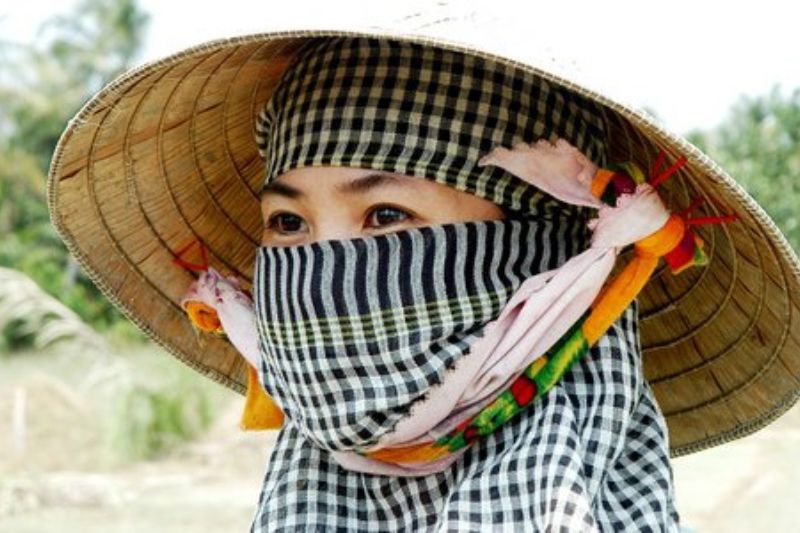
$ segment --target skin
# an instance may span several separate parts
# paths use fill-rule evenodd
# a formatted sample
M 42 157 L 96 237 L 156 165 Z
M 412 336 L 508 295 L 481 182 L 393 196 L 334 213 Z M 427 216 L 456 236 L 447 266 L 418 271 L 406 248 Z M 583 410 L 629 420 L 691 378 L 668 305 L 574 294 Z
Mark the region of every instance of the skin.
M 261 242 L 262 246 L 295 246 L 323 240 L 344 239 L 375 235 L 421 226 L 469 221 L 501 219 L 505 217 L 504 211 L 493 202 L 427 179 L 368 169 L 337 167 L 303 167 L 288 171 L 266 186 L 262 190 L 261 205 L 264 227 Z

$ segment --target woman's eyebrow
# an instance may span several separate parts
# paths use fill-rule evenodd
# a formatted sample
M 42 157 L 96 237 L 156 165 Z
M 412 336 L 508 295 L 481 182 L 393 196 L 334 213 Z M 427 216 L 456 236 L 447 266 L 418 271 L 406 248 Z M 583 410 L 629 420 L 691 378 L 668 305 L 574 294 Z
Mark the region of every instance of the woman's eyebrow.
M 409 182 L 410 178 L 405 176 L 385 173 L 373 173 L 348 182 L 337 185 L 336 190 L 339 192 L 348 194 L 363 193 L 376 188 L 391 185 L 398 185 L 402 182 Z
M 401 182 L 408 182 L 408 177 L 385 173 L 373 173 L 336 186 L 337 191 L 345 194 L 363 193 L 369 190 L 383 186 L 399 184 Z M 305 195 L 304 191 L 278 181 L 274 181 L 264 185 L 261 190 L 260 195 L 262 197 L 267 194 L 275 194 L 284 196 L 295 199 Z
M 300 190 L 278 181 L 274 181 L 269 183 L 264 184 L 260 192 L 260 196 L 263 200 L 264 196 L 269 194 L 282 195 L 293 199 L 304 195 L 304 193 Z

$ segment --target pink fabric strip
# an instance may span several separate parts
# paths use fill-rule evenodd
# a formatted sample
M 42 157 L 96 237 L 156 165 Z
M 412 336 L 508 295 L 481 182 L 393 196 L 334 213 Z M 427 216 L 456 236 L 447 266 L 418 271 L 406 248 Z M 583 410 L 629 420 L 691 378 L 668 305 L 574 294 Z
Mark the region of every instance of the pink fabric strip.
M 182 308 L 189 301 L 199 301 L 215 309 L 224 330 L 230 341 L 251 366 L 257 369 L 261 357 L 258 342 L 258 337 L 252 299 L 241 290 L 239 281 L 234 277 L 225 277 L 215 269 L 210 266 L 199 275 L 198 279 L 192 282 L 180 303 Z

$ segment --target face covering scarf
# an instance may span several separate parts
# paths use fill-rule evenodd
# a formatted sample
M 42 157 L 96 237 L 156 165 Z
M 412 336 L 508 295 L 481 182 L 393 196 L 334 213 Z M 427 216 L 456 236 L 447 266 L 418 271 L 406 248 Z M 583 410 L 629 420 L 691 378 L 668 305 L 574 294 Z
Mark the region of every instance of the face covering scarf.
M 286 415 L 269 459 L 252 531 L 317 530 L 441 531 L 528 528 L 535 531 L 563 528 L 576 531 L 677 530 L 665 423 L 641 370 L 635 299 L 582 356 L 552 375 L 547 392 L 467 446 L 439 458 L 414 461 L 368 455 L 374 448 L 426 441 L 458 425 L 507 391 L 529 357 L 541 356 L 532 343 L 515 351 L 512 341 L 487 327 L 505 311 L 505 328 L 514 322 L 513 298 L 526 299 L 537 276 L 548 276 L 590 245 L 586 224 L 600 197 L 572 203 L 574 190 L 547 192 L 546 182 L 515 171 L 515 160 L 499 153 L 484 165 L 477 163 L 496 146 L 516 146 L 520 140 L 563 138 L 602 169 L 606 164 L 603 113 L 594 103 L 510 65 L 416 44 L 366 38 L 322 38 L 301 49 L 256 122 L 256 141 L 266 162 L 266 184 L 292 168 L 329 165 L 367 168 L 423 177 L 490 200 L 519 214 L 512 219 L 431 226 L 365 238 L 315 243 L 301 247 L 258 248 L 253 286 L 259 342 L 258 380 Z M 505 359 L 481 360 L 472 349 L 504 346 Z M 515 390 L 522 399 L 531 391 Z
M 556 268 L 564 259 L 564 250 L 553 247 L 556 230 L 577 235 L 578 229 L 530 219 L 508 219 L 428 226 L 374 236 L 338 241 L 321 241 L 298 247 L 260 247 L 256 259 L 255 310 L 264 352 L 265 389 L 274 397 L 280 398 L 286 414 L 309 439 L 348 466 L 357 455 L 345 451 L 367 449 L 388 436 L 397 438 L 396 425 L 423 399 L 438 385 L 437 394 L 469 400 L 442 426 L 437 419 L 453 408 L 445 402 L 429 402 L 419 423 L 438 426 L 441 431 L 470 414 L 508 384 L 511 373 L 525 363 L 506 356 L 484 361 L 480 353 L 464 360 L 474 342 L 483 335 L 485 325 L 497 316 L 523 281 L 540 272 Z M 375 473 L 417 475 L 443 469 L 442 461 L 405 468 L 374 460 Z M 449 464 L 461 454 L 455 453 L 445 459 Z M 579 249 L 580 239 L 573 239 L 573 249 Z

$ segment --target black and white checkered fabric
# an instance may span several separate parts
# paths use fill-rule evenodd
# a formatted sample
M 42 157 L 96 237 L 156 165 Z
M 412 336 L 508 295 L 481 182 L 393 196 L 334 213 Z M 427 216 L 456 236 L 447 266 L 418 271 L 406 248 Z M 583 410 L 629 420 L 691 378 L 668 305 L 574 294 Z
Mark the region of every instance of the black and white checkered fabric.
M 665 422 L 642 371 L 637 324 L 637 304 L 635 300 L 602 339 L 534 406 L 470 448 L 454 465 L 441 473 L 419 477 L 392 477 L 349 471 L 339 466 L 328 453 L 305 439 L 292 421 L 282 428 L 270 456 L 251 532 L 284 531 L 439 531 L 469 531 L 538 532 L 561 531 L 645 532 L 680 531 L 674 501 Z
M 370 168 L 431 179 L 533 216 L 553 216 L 557 213 L 587 217 L 590 209 L 565 205 L 496 166 L 477 167 L 478 159 L 496 145 L 506 146 L 557 136 L 567 140 L 600 166 L 606 165 L 605 122 L 599 105 L 521 69 L 461 53 L 389 39 L 351 38 L 323 38 L 311 41 L 298 52 L 295 64 L 289 68 L 255 122 L 255 135 L 259 150 L 266 163 L 266 184 L 292 168 L 325 165 Z
M 343 240 L 327 240 L 289 247 L 259 247 L 254 278 L 254 299 L 262 356 L 260 377 L 265 389 L 308 439 L 330 452 L 369 448 L 395 426 L 445 375 L 482 334 L 485 325 L 498 316 L 513 293 L 528 277 L 557 267 L 586 247 L 589 237 L 585 224 L 509 217 L 502 220 L 471 221 L 427 226 Z
M 665 422 L 642 372 L 635 301 L 583 358 L 577 362 L 547 394 L 495 432 L 476 442 L 452 465 L 440 473 L 415 477 L 384 476 L 347 470 L 333 460 L 330 449 L 353 444 L 354 433 L 337 433 L 337 426 L 289 412 L 269 459 L 251 531 L 678 531 Z M 495 146 L 561 136 L 601 166 L 606 165 L 605 128 L 600 106 L 521 69 L 461 53 L 396 40 L 348 37 L 311 39 L 299 54 L 256 121 L 255 136 L 267 168 L 267 184 L 292 168 L 329 165 L 368 168 L 427 178 L 490 200 L 535 221 L 535 228 L 553 227 L 534 241 L 562 261 L 574 252 L 569 219 L 585 222 L 592 210 L 566 206 L 495 166 L 477 167 L 477 160 Z M 341 374 L 326 391 L 305 390 L 303 394 L 278 388 L 319 366 L 286 368 L 267 376 L 270 366 L 280 360 L 265 350 L 260 374 L 266 389 L 277 398 L 296 394 L 292 402 L 309 410 L 341 391 Z M 259 249 L 255 279 L 262 307 L 270 290 L 258 284 L 270 274 L 261 269 L 269 264 L 304 265 L 311 247 L 288 247 L 267 262 L 262 259 L 275 252 Z M 299 270 L 291 269 L 272 279 L 277 293 L 296 282 Z M 303 317 L 279 299 L 273 313 L 288 313 L 282 320 Z M 381 420 L 367 417 L 363 430 L 381 432 Z M 277 341 L 259 324 L 262 347 Z M 335 244 L 328 244 L 324 253 L 334 254 Z M 336 331 L 329 339 L 336 346 Z

